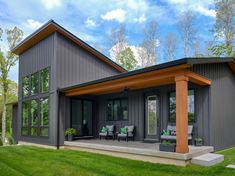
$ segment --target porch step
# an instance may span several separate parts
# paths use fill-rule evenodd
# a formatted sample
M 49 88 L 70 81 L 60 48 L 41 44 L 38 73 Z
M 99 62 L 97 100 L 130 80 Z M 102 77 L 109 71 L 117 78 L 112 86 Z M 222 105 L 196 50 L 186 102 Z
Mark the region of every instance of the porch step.
M 224 155 L 211 153 L 206 153 L 208 154 L 205 154 L 195 157 L 192 158 L 191 163 L 197 165 L 204 166 L 208 166 L 206 167 L 210 166 L 220 163 L 223 161 L 224 161 Z

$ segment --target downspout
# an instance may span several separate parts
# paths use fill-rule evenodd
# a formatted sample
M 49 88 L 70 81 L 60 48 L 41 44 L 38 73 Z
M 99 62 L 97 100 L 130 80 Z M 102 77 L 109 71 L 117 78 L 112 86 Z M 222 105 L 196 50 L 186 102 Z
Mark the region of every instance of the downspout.
M 58 87 L 57 92 L 57 99 L 58 97 L 57 106 L 57 149 L 61 148 L 60 147 L 60 91 Z

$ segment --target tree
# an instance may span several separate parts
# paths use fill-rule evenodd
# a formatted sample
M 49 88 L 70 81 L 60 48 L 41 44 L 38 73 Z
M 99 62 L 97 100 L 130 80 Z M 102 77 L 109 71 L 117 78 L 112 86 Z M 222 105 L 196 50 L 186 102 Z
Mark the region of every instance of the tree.
M 127 45 L 127 42 L 125 34 L 126 30 L 125 31 L 125 26 L 123 25 L 122 24 L 119 28 L 115 28 L 111 29 L 110 35 L 109 36 L 110 42 L 112 47 L 110 48 L 110 52 L 113 56 L 113 58 L 114 58 L 116 62 L 120 64 L 120 61 L 118 60 L 118 56 L 120 52 L 122 52 L 125 48 L 126 50 Z
M 132 69 L 136 68 L 137 62 L 131 49 L 129 47 L 119 53 L 118 58 L 119 62 L 120 60 L 120 65 L 126 69 L 127 70 L 134 70 Z
M 7 104 L 10 103 L 17 101 L 18 91 L 18 86 L 16 82 L 9 80 L 9 88 L 7 94 Z M 12 119 L 11 121 L 12 113 L 12 106 L 7 106 L 6 109 L 6 132 L 10 133 L 11 134 L 11 123 Z M 1 84 L 0 85 L 0 126 L 2 126 L 2 121 L 1 123 L 2 119 L 3 105 L 3 96 L 1 96 L 3 91 Z
M 0 71 L 1 73 L 0 78 L 2 86 L 3 91 L 3 103 L 2 122 L 2 141 L 5 142 L 6 123 L 6 110 L 7 94 L 9 87 L 9 80 L 8 78 L 11 67 L 15 65 L 18 58 L 15 54 L 10 51 L 16 46 L 17 42 L 18 44 L 21 40 L 23 35 L 23 31 L 16 27 L 12 28 L 14 29 L 9 29 L 5 30 L 6 38 L 7 38 L 8 48 L 9 49 L 5 54 L 2 52 L 1 51 L 0 58 Z
M 168 60 L 169 61 L 171 61 L 175 59 L 175 56 L 177 48 L 177 36 L 173 33 L 168 33 L 165 38 L 165 40 L 163 48 L 164 58 Z
M 235 52 L 234 44 L 235 36 L 235 1 L 233 0 L 215 0 L 215 1 L 216 21 L 213 28 L 212 32 L 214 32 L 216 40 L 220 40 L 212 47 L 211 46 L 211 50 L 215 55 L 220 56 L 233 56 Z
M 194 13 L 191 11 L 189 10 L 184 12 L 179 16 L 178 21 L 178 30 L 180 34 L 183 45 L 184 55 L 184 57 L 188 57 L 189 55 L 189 51 L 190 47 L 192 47 L 195 42 L 196 38 L 196 26 L 195 22 L 196 18 Z
M 144 29 L 144 36 L 142 44 L 139 46 L 143 48 L 140 52 L 142 52 L 143 53 L 139 53 L 141 60 L 147 60 L 146 61 L 144 67 L 151 66 L 151 65 L 155 65 L 157 62 L 157 48 L 159 44 L 159 42 L 157 36 L 157 23 L 155 20 L 151 20 Z M 141 61 L 143 62 L 145 61 Z

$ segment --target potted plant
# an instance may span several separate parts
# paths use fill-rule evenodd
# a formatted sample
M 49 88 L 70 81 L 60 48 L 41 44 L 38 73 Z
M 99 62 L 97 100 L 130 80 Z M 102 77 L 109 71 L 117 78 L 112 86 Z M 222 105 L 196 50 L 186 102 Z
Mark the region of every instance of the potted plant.
M 171 152 L 175 152 L 175 144 L 169 141 L 164 140 L 160 145 L 160 149 L 159 147 L 160 151 Z
M 73 128 L 69 128 L 65 131 L 65 135 L 67 135 L 68 139 L 68 141 L 72 141 L 73 140 L 73 136 L 76 135 L 76 130 Z
M 195 138 L 195 146 L 202 146 L 203 144 L 203 139 L 201 138 Z

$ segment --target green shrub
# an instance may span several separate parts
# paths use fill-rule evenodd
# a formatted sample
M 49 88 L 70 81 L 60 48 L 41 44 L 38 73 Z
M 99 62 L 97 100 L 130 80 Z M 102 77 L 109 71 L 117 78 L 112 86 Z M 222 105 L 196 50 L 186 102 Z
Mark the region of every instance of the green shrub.
M 15 144 L 15 141 L 11 134 L 7 133 L 6 136 L 7 140 L 9 145 L 11 145 Z
M 76 135 L 76 130 L 73 128 L 69 128 L 65 131 L 65 135 Z
M 162 144 L 167 145 L 175 145 L 175 144 L 169 141 L 165 140 L 162 142 Z
M 15 143 L 15 141 L 13 137 L 11 136 L 10 136 L 6 139 L 8 139 L 8 144 L 10 145 L 14 145 Z

